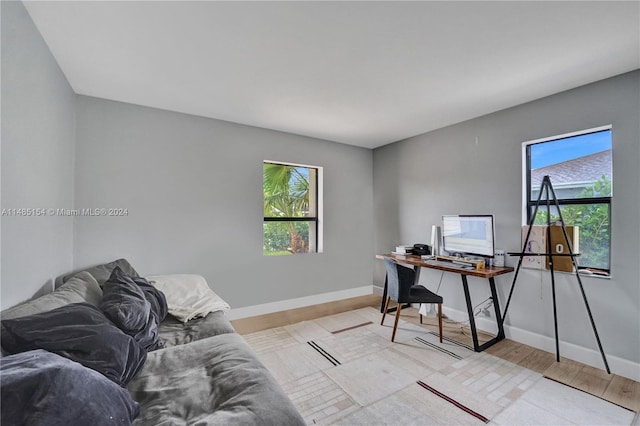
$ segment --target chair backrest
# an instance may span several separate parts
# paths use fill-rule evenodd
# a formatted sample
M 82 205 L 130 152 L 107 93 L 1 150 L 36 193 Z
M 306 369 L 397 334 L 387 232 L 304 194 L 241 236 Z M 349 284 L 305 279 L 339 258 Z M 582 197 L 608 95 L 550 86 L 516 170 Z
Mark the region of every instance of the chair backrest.
M 385 258 L 385 265 L 387 272 L 387 293 L 394 301 L 401 302 L 408 301 L 409 299 L 411 287 L 415 284 L 415 271 L 411 268 L 406 267 L 399 265 L 391 259 Z

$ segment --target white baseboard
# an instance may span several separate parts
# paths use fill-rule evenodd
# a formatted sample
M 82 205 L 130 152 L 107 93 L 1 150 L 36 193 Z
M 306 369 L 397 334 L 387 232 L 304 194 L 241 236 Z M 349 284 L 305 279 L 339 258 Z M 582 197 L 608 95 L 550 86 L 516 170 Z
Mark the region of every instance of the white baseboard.
M 514 341 L 555 354 L 555 339 L 512 326 L 506 325 L 504 327 L 506 337 Z M 604 364 L 600 352 L 597 350 L 576 345 L 571 343 L 560 341 L 559 343 L 561 356 L 567 358 L 604 370 Z M 612 373 L 629 378 L 636 381 L 640 381 L 640 364 L 621 358 L 606 354 L 606 348 L 605 350 L 606 358 Z M 477 329 L 493 334 L 497 334 L 497 326 L 494 318 L 490 318 L 476 317 L 475 320 Z M 450 320 L 462 322 L 468 320 L 468 313 L 445 307 L 443 307 L 443 312 Z
M 319 304 L 341 300 L 354 297 L 369 295 L 373 294 L 373 285 L 366 286 L 326 293 L 274 302 L 232 309 L 226 313 L 228 319 L 233 320 L 288 310 Z
M 602 357 L 599 351 L 595 349 L 587 348 L 560 340 L 559 344 L 561 356 L 604 370 L 605 369 Z M 544 336 L 512 326 L 505 326 L 505 334 L 507 338 L 555 354 L 555 338 Z M 605 349 L 605 355 L 610 368 L 610 372 L 636 381 L 640 381 L 640 364 L 618 357 L 607 354 Z

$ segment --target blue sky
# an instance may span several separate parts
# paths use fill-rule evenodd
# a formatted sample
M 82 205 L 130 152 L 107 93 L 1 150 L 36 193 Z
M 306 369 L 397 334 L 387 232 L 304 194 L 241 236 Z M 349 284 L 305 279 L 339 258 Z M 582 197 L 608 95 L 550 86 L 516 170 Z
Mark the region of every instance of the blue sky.
M 562 162 L 572 159 L 611 149 L 612 145 L 611 130 L 603 131 L 561 139 L 556 141 L 542 143 L 531 145 L 531 168 L 535 169 Z

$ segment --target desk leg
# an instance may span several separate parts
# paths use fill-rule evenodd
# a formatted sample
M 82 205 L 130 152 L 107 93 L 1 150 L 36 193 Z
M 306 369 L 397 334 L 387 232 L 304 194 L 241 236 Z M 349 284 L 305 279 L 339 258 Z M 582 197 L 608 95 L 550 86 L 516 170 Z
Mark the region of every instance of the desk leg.
M 498 299 L 494 278 L 490 276 L 489 280 L 491 293 L 495 312 L 498 329 L 497 339 L 501 340 L 505 338 L 505 334 L 503 324 L 504 322 L 501 316 L 501 312 Z
M 475 352 L 480 352 L 493 345 L 499 341 L 505 339 L 505 334 L 503 324 L 503 320 L 501 316 L 498 298 L 494 279 L 493 277 L 489 278 L 489 283 L 494 306 L 498 329 L 498 333 L 495 337 L 480 345 L 478 341 L 476 324 L 468 286 L 467 277 L 461 274 L 469 318 L 470 327 L 472 335 L 474 348 Z
M 478 340 L 474 314 L 469 291 L 467 279 L 466 275 L 462 274 L 461 276 L 462 280 L 465 297 L 469 318 L 470 327 L 473 341 L 474 349 L 476 352 L 480 352 Z

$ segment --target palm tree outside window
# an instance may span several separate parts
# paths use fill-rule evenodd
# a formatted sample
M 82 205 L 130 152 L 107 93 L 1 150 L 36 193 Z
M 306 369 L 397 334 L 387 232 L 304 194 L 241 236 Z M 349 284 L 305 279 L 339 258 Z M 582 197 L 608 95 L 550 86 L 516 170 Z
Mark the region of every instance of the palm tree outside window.
M 264 220 L 263 225 L 263 254 L 268 256 L 318 252 L 318 225 L 319 221 L 318 206 L 318 192 L 319 168 L 315 167 L 286 164 L 264 161 L 263 167 Z

